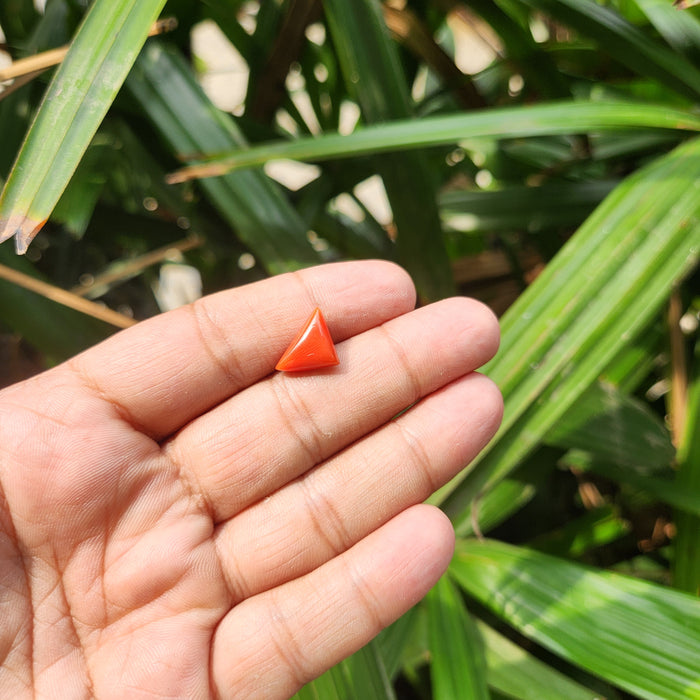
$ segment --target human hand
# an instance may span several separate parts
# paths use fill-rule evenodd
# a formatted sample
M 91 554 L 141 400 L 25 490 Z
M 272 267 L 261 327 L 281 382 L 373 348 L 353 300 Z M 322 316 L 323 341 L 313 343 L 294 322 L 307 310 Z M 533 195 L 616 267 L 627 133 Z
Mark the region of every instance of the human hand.
M 464 299 L 450 299 L 414 311 L 414 290 L 406 273 L 386 262 L 360 262 L 321 266 L 206 297 L 195 304 L 138 324 L 52 370 L 0 392 L 0 698 L 284 698 L 360 647 L 418 601 L 444 572 L 453 551 L 453 530 L 444 514 L 421 502 L 471 460 L 495 432 L 501 416 L 501 398 L 493 383 L 472 371 L 493 356 L 499 340 L 496 320 L 483 305 Z M 295 376 L 273 372 L 274 364 L 315 306 L 321 307 L 337 345 L 340 366 Z

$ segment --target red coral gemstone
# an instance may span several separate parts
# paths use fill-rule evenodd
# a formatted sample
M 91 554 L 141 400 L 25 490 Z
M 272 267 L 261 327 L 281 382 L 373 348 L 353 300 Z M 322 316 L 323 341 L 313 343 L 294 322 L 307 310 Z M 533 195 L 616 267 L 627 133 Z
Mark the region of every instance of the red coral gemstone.
M 293 372 L 310 370 L 337 365 L 339 362 L 331 336 L 320 309 L 316 308 L 313 313 L 297 336 L 290 345 L 276 365 L 275 369 L 282 371 Z

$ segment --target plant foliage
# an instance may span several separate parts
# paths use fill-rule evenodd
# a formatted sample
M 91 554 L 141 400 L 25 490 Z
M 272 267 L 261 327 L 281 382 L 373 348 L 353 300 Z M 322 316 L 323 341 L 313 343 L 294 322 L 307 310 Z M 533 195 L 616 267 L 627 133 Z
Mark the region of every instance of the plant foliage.
M 30 0 L 0 3 L 0 25 L 12 66 L 0 69 L 0 180 L 0 238 L 16 237 L 25 259 L 0 246 L 0 326 L 50 363 L 66 358 L 112 331 L 103 321 L 66 308 L 9 280 L 8 267 L 142 319 L 159 311 L 153 291 L 158 266 L 174 255 L 198 270 L 206 292 L 327 260 L 375 257 L 396 260 L 412 274 L 423 303 L 458 292 L 479 297 L 502 315 L 502 348 L 485 370 L 504 392 L 506 411 L 501 431 L 479 459 L 433 497 L 455 523 L 459 548 L 450 570 L 425 600 L 366 648 L 298 692 L 302 698 L 700 698 L 700 462 L 697 423 L 700 412 L 700 361 L 697 337 L 700 301 L 694 289 L 700 237 L 700 13 L 675 8 L 670 0 L 405 0 L 277 0 L 271 3 L 218 0 L 96 0 L 88 10 L 80 0 L 49 0 L 41 13 Z M 211 90 L 216 70 L 196 39 L 203 31 L 230 51 L 230 79 L 222 89 Z M 55 74 L 38 63 L 44 52 L 71 44 Z M 145 39 L 160 11 L 178 20 L 176 30 Z

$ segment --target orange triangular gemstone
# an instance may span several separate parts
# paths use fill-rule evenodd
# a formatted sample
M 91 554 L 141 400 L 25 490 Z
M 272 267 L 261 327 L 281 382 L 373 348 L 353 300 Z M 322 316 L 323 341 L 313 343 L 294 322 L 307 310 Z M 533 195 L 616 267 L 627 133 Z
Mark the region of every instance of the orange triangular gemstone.
M 290 345 L 276 365 L 276 370 L 287 371 L 302 371 L 337 365 L 339 362 L 332 339 L 320 309 L 316 308 L 313 313 L 297 336 Z

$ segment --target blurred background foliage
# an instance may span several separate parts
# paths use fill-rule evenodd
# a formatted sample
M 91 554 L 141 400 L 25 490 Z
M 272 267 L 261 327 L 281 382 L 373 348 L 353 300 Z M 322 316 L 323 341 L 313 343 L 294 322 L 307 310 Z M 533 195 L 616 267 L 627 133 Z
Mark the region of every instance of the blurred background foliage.
M 506 412 L 499 435 L 479 459 L 432 498 L 451 516 L 458 534 L 457 554 L 448 573 L 424 601 L 363 650 L 300 691 L 298 698 L 700 698 L 700 370 L 696 265 L 700 243 L 700 22 L 697 9 L 667 0 L 269 0 L 97 0 L 77 34 L 89 3 L 78 0 L 2 0 L 0 86 L 0 220 L 7 236 L 48 219 L 22 258 L 0 244 L 0 371 L 5 385 L 70 356 L 120 328 L 207 293 L 322 261 L 369 257 L 396 260 L 413 275 L 423 304 L 456 293 L 478 297 L 502 316 L 503 342 L 498 357 L 485 368 L 505 394 Z M 74 42 L 55 80 L 43 53 Z M 144 39 L 158 13 L 168 21 Z

